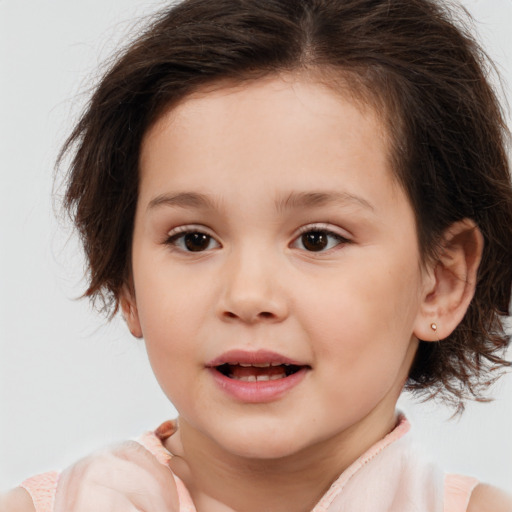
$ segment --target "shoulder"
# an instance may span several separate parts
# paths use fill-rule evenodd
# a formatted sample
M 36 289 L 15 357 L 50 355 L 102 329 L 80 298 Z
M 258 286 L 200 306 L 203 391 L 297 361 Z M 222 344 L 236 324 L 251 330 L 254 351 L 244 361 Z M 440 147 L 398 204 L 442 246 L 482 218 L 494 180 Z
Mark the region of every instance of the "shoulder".
M 0 495 L 0 512 L 35 512 L 35 507 L 29 493 L 24 489 L 19 487 Z
M 501 490 L 486 484 L 478 484 L 475 488 L 471 496 L 467 512 L 512 512 L 512 496 L 506 493 Z

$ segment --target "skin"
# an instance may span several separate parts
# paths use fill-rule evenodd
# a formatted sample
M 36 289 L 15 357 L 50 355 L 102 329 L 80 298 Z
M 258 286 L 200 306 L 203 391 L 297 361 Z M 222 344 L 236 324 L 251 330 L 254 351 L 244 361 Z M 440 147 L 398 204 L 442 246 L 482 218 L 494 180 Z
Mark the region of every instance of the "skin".
M 389 164 L 386 132 L 377 115 L 305 77 L 283 76 L 194 95 L 160 119 L 147 134 L 142 146 L 140 190 L 133 241 L 133 282 L 126 286 L 121 305 L 132 334 L 145 339 L 151 363 L 162 388 L 180 411 L 180 429 L 166 444 L 175 455 L 170 468 L 186 482 L 199 512 L 309 511 L 339 473 L 394 426 L 396 401 L 406 379 L 419 339 L 435 341 L 447 336 L 461 319 L 471 299 L 482 246 L 482 236 L 469 220 L 448 229 L 440 261 L 421 266 L 413 212 L 405 195 L 393 178 Z M 115 511 L 177 509 L 176 494 L 171 474 L 143 451 L 128 443 L 115 450 L 86 458 L 64 472 L 57 497 L 58 510 L 81 512 L 94 508 Z M 263 403 L 246 403 L 227 395 L 216 383 L 206 363 L 230 349 L 272 350 L 309 366 L 303 380 L 280 397 Z M 482 484 L 474 491 L 468 511 L 511 511 L 510 497 Z M 19 488 L 0 498 L 0 510 L 35 511 L 27 492 Z M 302 236 L 303 229 L 322 231 L 329 243 L 325 251 L 309 251 Z M 182 231 L 208 234 L 205 250 L 188 252 Z M 336 191 L 337 197 L 308 197 L 303 193 Z M 134 481 L 149 492 L 131 492 Z M 197 200 L 197 193 L 208 196 L 209 204 Z M 439 325 L 436 334 L 428 327 L 434 321 Z
M 152 366 L 160 385 L 180 412 L 180 441 L 172 452 L 181 454 L 173 468 L 187 483 L 200 510 L 260 510 L 264 504 L 274 510 L 309 510 L 338 474 L 360 454 L 394 427 L 396 402 L 417 349 L 417 326 L 426 322 L 422 304 L 435 288 L 435 276 L 420 265 L 414 215 L 406 196 L 391 175 L 385 131 L 372 109 L 364 110 L 313 81 L 276 77 L 238 87 L 224 88 L 192 96 L 162 118 L 146 135 L 142 146 L 140 192 L 133 237 L 133 287 L 123 304 L 133 333 L 144 337 Z M 275 351 L 311 367 L 299 385 L 271 403 L 249 404 L 235 400 L 217 386 L 205 364 L 231 349 Z M 345 240 L 330 239 L 331 248 L 317 253 L 303 248 L 300 229 L 331 231 Z M 180 229 L 204 233 L 212 237 L 205 251 L 187 252 Z M 324 201 L 304 201 L 301 195 L 312 192 L 325 194 L 339 194 Z M 207 204 L 187 199 L 191 193 L 208 197 Z M 288 200 L 294 193 L 300 200 Z

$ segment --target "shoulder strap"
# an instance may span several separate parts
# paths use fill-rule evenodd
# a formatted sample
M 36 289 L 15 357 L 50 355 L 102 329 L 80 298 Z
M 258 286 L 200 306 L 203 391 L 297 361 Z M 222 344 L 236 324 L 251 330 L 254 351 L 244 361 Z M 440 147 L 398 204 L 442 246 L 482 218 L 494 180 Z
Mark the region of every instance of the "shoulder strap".
M 53 512 L 55 496 L 60 472 L 53 471 L 34 476 L 22 482 L 20 486 L 26 490 L 30 495 L 33 501 L 36 512 Z
M 445 474 L 445 495 L 444 512 L 466 512 L 468 507 L 471 495 L 474 489 L 479 483 L 476 478 L 454 474 Z

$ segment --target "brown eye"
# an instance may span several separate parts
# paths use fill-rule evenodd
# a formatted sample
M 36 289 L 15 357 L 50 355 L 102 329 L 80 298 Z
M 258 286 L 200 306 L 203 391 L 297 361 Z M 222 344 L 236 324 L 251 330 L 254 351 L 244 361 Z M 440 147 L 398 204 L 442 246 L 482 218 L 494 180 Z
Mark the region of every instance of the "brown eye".
M 327 233 L 322 231 L 310 231 L 305 233 L 301 236 L 302 246 L 307 250 L 316 252 L 324 250 L 328 245 L 329 241 Z
M 186 231 L 172 235 L 166 240 L 166 244 L 177 248 L 185 252 L 201 252 L 220 247 L 218 242 L 211 236 L 205 233 L 198 231 Z
M 339 246 L 350 243 L 350 240 L 337 233 L 327 229 L 322 229 L 313 225 L 311 229 L 305 230 L 293 242 L 291 246 L 309 252 L 326 252 Z
M 184 236 L 184 244 L 186 248 L 190 251 L 195 252 L 203 251 L 207 249 L 210 243 L 211 237 L 203 233 L 197 232 L 193 233 L 189 233 Z

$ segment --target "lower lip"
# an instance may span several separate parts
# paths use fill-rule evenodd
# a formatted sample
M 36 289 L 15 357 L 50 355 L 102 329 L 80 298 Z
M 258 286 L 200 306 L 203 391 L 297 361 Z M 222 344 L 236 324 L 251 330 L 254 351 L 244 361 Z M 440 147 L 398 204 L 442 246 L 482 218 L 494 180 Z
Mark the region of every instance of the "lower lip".
M 309 369 L 304 368 L 289 376 L 275 380 L 250 382 L 229 378 L 213 368 L 210 368 L 213 378 L 223 391 L 232 397 L 242 402 L 251 403 L 263 403 L 277 400 L 301 382 Z

